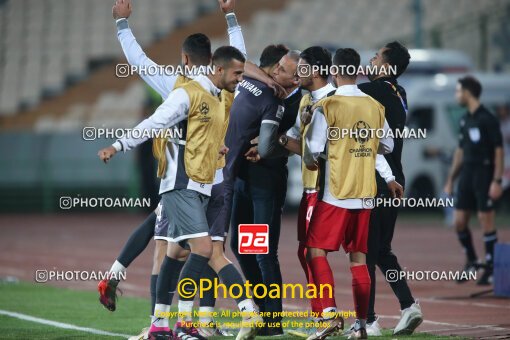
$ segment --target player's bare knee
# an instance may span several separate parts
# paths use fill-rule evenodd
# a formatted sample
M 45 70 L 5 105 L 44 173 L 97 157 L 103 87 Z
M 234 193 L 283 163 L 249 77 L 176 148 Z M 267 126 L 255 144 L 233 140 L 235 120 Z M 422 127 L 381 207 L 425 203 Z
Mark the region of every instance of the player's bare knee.
M 324 257 L 328 254 L 327 253 L 325 250 L 317 248 L 309 248 L 308 251 L 309 255 L 310 253 L 311 258 L 320 257 Z
M 181 261 L 186 261 L 190 253 L 190 250 L 182 248 L 179 254 L 178 255 L 178 260 Z
M 224 251 L 224 245 L 223 241 L 213 241 L 212 244 L 213 250 L 211 258 L 226 258 Z
M 168 242 L 167 252 L 167 256 L 174 259 L 178 259 L 180 258 L 182 253 L 184 250 L 178 243 L 170 242 Z
M 204 257 L 210 258 L 212 255 L 213 251 L 213 247 L 211 239 L 209 236 L 205 236 L 207 237 L 201 237 L 188 240 L 191 250 L 192 253 L 203 256 Z
M 367 264 L 366 263 L 366 254 L 365 254 L 361 252 L 352 252 L 354 253 L 349 253 L 350 262 L 350 266 L 353 267 L 363 265 Z
M 218 272 L 227 265 L 232 263 L 231 262 L 226 256 L 224 253 L 223 246 L 223 242 L 218 241 L 214 241 L 213 244 L 213 250 L 212 255 L 210 258 L 209 265 L 217 272 Z

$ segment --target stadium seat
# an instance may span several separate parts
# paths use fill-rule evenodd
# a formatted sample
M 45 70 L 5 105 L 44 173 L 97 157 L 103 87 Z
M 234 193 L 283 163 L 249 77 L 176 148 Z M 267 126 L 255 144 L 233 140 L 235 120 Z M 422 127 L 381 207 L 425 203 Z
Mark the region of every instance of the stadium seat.
M 111 17 L 111 3 L 103 0 L 69 0 L 65 1 L 55 0 L 18 0 L 4 2 L 0 9 L 0 70 L 6 70 L 0 74 L 0 115 L 13 114 L 22 107 L 30 107 L 37 104 L 44 95 L 55 95 L 64 90 L 68 79 L 78 81 L 87 75 L 91 61 L 99 61 L 122 57 L 122 51 L 118 44 L 115 32 L 115 24 Z M 216 4 L 212 5 L 208 0 L 177 0 L 173 1 L 161 0 L 152 1 L 136 1 L 134 13 L 130 19 L 139 43 L 145 47 L 174 28 L 178 23 L 182 24 L 195 18 L 200 11 L 216 9 Z M 21 76 L 16 76 L 19 62 L 23 63 Z

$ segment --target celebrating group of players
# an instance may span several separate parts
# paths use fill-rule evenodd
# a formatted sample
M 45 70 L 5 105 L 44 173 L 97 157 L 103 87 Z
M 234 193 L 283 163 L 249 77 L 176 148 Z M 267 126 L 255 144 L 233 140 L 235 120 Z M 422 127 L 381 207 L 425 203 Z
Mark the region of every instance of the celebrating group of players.
M 298 257 L 309 284 L 334 284 L 333 274 L 326 255 L 342 248 L 349 254 L 356 321 L 345 334 L 350 338 L 365 338 L 369 335 L 382 335 L 374 310 L 376 264 L 382 271 L 401 270 L 396 257 L 390 249 L 397 215 L 397 208 L 383 207 L 367 208 L 364 203 L 367 197 L 402 197 L 404 182 L 401 159 L 402 138 L 358 138 L 330 139 L 327 132 L 332 128 L 393 130 L 404 129 L 408 104 L 404 90 L 396 80 L 406 69 L 410 59 L 407 49 L 398 42 L 389 43 L 377 52 L 371 62 L 381 74 L 373 74 L 368 83 L 356 85 L 356 74 L 331 74 L 325 71 L 333 65 L 359 69 L 360 55 L 351 48 L 339 48 L 333 57 L 327 49 L 317 46 L 310 47 L 301 52 L 288 50 L 284 45 L 270 45 L 261 53 L 259 66 L 247 61 L 244 40 L 234 12 L 235 0 L 219 0 L 220 7 L 226 16 L 230 46 L 219 47 L 212 55 L 210 40 L 203 34 L 192 34 L 182 44 L 182 64 L 190 67 L 212 65 L 215 73 L 196 75 L 149 75 L 140 71 L 141 78 L 163 97 L 164 102 L 152 115 L 134 128 L 142 130 L 177 128 L 183 132 L 183 138 L 157 139 L 153 141 L 153 152 L 158 161 L 161 200 L 157 209 L 134 231 L 110 270 L 112 277 L 99 283 L 100 302 L 111 311 L 115 310 L 118 278 L 154 237 L 156 244 L 150 288 L 152 297 L 151 324 L 138 338 L 191 340 L 230 334 L 217 327 L 210 314 L 215 306 L 214 291 L 205 291 L 200 300 L 200 324 L 192 323 L 193 294 L 179 294 L 179 318 L 171 330 L 168 317 L 174 293 L 180 281 L 218 278 L 225 286 L 244 285 L 243 276 L 224 254 L 224 242 L 230 227 L 231 247 L 242 269 L 245 278 L 253 284 L 283 284 L 278 257 L 281 216 L 286 194 L 288 155 L 301 154 L 304 192 L 299 211 L 297 234 L 299 243 Z M 247 292 L 241 292 L 235 300 L 244 318 L 236 339 L 253 339 L 256 335 L 275 336 L 283 334 L 281 324 L 282 298 L 249 299 Z M 344 329 L 344 321 L 337 312 L 334 295 L 311 299 L 311 310 L 322 317 L 315 319 L 317 327 L 288 331 L 295 336 L 311 339 L 323 339 Z M 129 63 L 143 69 L 157 64 L 147 57 L 136 41 L 128 23 L 132 8 L 129 0 L 117 0 L 113 8 L 120 44 Z M 390 283 L 401 304 L 402 317 L 394 330 L 394 334 L 410 334 L 422 321 L 421 309 L 412 296 L 405 279 Z M 269 254 L 238 254 L 238 225 L 246 223 L 269 224 Z M 148 137 L 134 138 L 127 137 L 98 152 L 100 159 L 107 163 L 118 151 L 126 152 L 145 142 Z M 261 318 L 258 312 L 270 312 L 263 314 L 276 316 Z M 390 66 L 398 71 L 388 76 Z M 320 70 L 306 73 L 305 69 Z

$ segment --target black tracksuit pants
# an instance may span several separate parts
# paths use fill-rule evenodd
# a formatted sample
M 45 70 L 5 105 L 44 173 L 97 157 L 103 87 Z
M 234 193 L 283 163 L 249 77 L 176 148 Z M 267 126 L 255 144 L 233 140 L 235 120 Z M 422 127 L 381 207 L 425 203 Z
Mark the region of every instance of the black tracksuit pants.
M 401 268 L 399 264 L 396 256 L 392 251 L 391 244 L 393 237 L 398 211 L 398 207 L 376 207 L 372 210 L 370 220 L 368 242 L 367 264 L 371 280 L 371 286 L 367 322 L 372 323 L 375 319 L 375 312 L 374 308 L 375 302 L 376 280 L 375 267 L 378 266 L 386 278 L 387 272 L 396 271 L 400 272 Z M 415 302 L 405 278 L 401 280 L 387 280 L 399 301 L 401 309 L 409 308 Z

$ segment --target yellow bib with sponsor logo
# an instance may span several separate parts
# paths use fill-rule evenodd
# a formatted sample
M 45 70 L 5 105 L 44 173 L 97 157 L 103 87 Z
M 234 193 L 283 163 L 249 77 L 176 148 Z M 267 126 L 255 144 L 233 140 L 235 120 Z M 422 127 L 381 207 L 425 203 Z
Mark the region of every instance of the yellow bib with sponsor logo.
M 329 187 L 334 197 L 341 199 L 372 197 L 376 196 L 375 161 L 379 144 L 379 140 L 375 131 L 384 128 L 385 114 L 384 107 L 370 96 L 359 97 L 334 95 L 319 101 L 316 105 L 322 107 L 330 131 L 337 129 L 352 132 L 341 138 L 338 134 L 328 133 L 328 139 L 327 156 L 329 164 Z
M 167 146 L 168 140 L 167 138 L 155 138 L 153 141 L 153 154 L 158 162 L 157 176 L 161 178 L 165 175 L 167 164 L 166 154 L 165 151 Z M 224 126 L 223 139 L 224 139 L 228 125 L 230 108 L 233 102 L 234 94 L 224 90 L 223 89 L 222 93 L 225 97 L 225 108 L 227 115 Z M 191 81 L 191 79 L 181 75 L 179 75 L 176 80 L 174 87 L 176 89 L 183 86 Z M 217 166 L 218 169 L 225 167 L 225 158 L 224 156 L 218 159 Z
M 318 183 L 319 171 L 317 170 L 313 171 L 308 169 L 303 161 L 301 162 L 303 189 L 318 189 Z M 310 106 L 313 104 L 311 94 L 307 94 L 302 97 L 299 108 L 298 114 L 301 114 L 301 112 L 306 106 Z M 308 130 L 309 124 L 305 125 L 302 121 L 300 125 L 301 143 L 301 151 L 304 155 L 305 137 Z
M 197 81 L 192 81 L 180 87 L 187 92 L 190 100 L 190 106 L 187 119 L 187 127 L 185 151 L 184 156 L 185 170 L 188 177 L 196 182 L 209 184 L 213 183 L 218 161 L 218 151 L 224 140 L 223 134 L 227 115 L 225 111 L 225 95 L 223 91 L 219 97 L 213 95 L 202 87 Z

